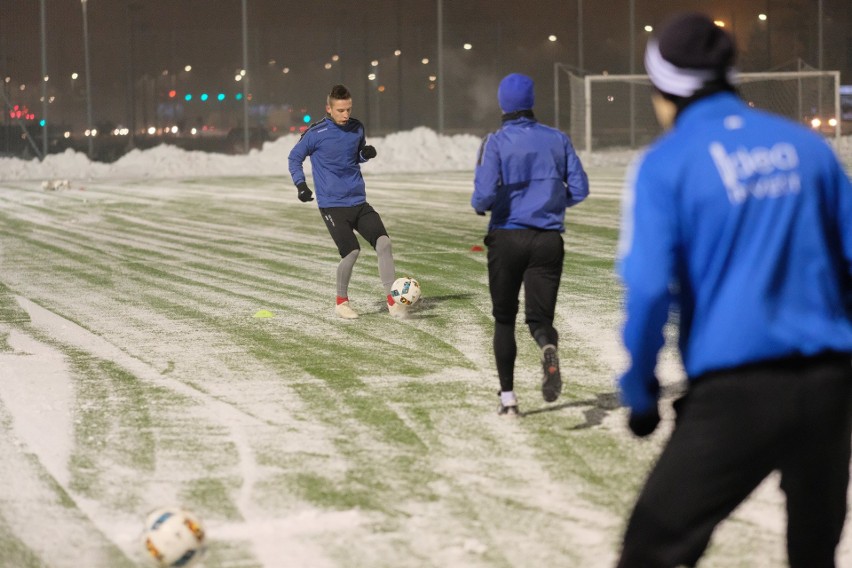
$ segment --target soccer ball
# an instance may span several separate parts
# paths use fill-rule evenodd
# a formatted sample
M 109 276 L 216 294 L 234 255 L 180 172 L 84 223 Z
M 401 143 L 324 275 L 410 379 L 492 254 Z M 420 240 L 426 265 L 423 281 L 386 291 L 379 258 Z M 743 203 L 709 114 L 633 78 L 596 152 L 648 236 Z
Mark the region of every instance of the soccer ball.
M 202 556 L 205 549 L 205 531 L 199 518 L 192 513 L 179 507 L 167 507 L 156 509 L 147 515 L 142 540 L 144 547 L 149 557 L 158 568 L 187 567 L 192 565 Z
M 404 305 L 409 306 L 416 304 L 419 300 L 421 296 L 421 289 L 419 283 L 416 279 L 409 277 L 398 278 L 392 285 L 391 290 L 391 295 L 395 301 L 399 302 Z

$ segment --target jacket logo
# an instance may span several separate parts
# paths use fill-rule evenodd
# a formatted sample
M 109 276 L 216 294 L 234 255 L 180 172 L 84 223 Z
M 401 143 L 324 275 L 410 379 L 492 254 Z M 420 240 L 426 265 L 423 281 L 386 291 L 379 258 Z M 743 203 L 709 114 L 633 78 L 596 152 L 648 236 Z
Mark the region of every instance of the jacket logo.
M 801 188 L 801 180 L 798 172 L 799 160 L 795 147 L 788 143 L 779 143 L 769 148 L 759 146 L 751 148 L 740 147 L 729 154 L 721 143 L 712 142 L 708 149 L 727 192 L 729 200 L 732 204 L 742 203 L 750 196 L 758 199 L 779 197 L 784 195 L 798 193 Z

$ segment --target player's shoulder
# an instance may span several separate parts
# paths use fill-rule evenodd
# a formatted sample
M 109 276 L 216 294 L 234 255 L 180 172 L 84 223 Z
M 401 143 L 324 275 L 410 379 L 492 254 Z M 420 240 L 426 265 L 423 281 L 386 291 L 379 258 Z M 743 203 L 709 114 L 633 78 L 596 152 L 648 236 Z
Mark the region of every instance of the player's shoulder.
M 300 137 L 300 140 L 304 139 L 307 136 L 315 134 L 321 132 L 328 126 L 328 122 L 325 117 L 312 123 L 303 131 Z

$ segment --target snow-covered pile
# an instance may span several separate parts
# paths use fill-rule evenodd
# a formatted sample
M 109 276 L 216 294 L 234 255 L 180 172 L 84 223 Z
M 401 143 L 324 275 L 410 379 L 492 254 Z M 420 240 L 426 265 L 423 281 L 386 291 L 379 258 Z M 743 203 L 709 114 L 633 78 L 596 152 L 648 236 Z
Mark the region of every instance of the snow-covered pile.
M 289 152 L 298 140 L 298 135 L 290 134 L 265 144 L 261 150 L 253 150 L 247 155 L 228 155 L 198 151 L 187 151 L 174 146 L 164 145 L 145 150 L 133 150 L 112 164 L 91 162 L 84 153 L 68 150 L 64 153 L 49 155 L 43 162 L 0 157 L 0 180 L 44 179 L 149 178 L 289 175 L 287 159 Z M 482 139 L 468 134 L 445 136 L 423 127 L 368 140 L 377 148 L 378 157 L 362 166 L 365 173 L 452 171 L 472 171 Z M 581 159 L 587 167 L 626 166 L 636 154 L 636 150 L 615 149 L 589 153 L 580 152 Z M 852 165 L 852 137 L 848 136 L 832 142 L 845 164 Z M 310 173 L 310 160 L 305 162 L 305 171 Z

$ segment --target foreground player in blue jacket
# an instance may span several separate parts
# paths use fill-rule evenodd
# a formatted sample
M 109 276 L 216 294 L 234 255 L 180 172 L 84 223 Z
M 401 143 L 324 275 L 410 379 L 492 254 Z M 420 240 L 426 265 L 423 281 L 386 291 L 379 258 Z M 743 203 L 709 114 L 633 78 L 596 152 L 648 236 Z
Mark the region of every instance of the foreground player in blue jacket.
M 673 433 L 646 482 L 627 526 L 620 567 L 695 566 L 716 528 L 772 471 L 779 471 L 787 506 L 787 551 L 791 567 L 832 567 L 845 518 L 852 420 L 852 185 L 825 140 L 791 121 L 750 108 L 730 86 L 735 49 L 732 37 L 703 15 L 688 12 L 670 19 L 648 43 L 644 65 L 656 90 L 653 101 L 660 123 L 669 130 L 638 161 L 626 194 L 619 267 L 626 289 L 626 321 L 623 334 L 631 362 L 619 385 L 630 412 L 629 426 L 638 437 L 650 434 L 659 422 L 656 364 L 670 307 L 677 309 L 680 351 L 688 380 L 688 392 L 674 404 L 677 415 Z
M 388 310 L 392 316 L 403 318 L 407 315 L 405 306 L 394 301 L 390 293 L 395 277 L 395 270 L 390 239 L 379 215 L 366 201 L 365 185 L 359 165 L 377 156 L 376 148 L 366 144 L 364 128 L 361 122 L 351 117 L 352 96 L 344 85 L 335 85 L 328 96 L 326 107 L 327 116 L 308 128 L 289 154 L 289 171 L 298 191 L 299 200 L 306 203 L 313 200 L 313 193 L 307 184 L 302 163 L 310 156 L 319 210 L 341 256 L 336 275 L 337 295 L 335 314 L 346 319 L 354 319 L 359 316 L 349 304 L 348 289 L 354 265 L 360 252 L 360 247 L 355 231 L 362 235 L 377 252 L 380 278 L 386 293 Z
M 489 284 L 495 321 L 494 348 L 501 389 L 498 411 L 500 415 L 519 416 L 517 400 L 514 390 L 514 366 L 516 355 L 515 322 L 519 306 L 519 294 L 522 283 L 525 291 L 526 322 L 533 337 L 541 349 L 543 370 L 542 394 L 546 402 L 556 401 L 561 392 L 562 384 L 558 355 L 558 335 L 553 323 L 557 294 L 563 268 L 564 248 L 563 238 L 565 209 L 585 200 L 589 192 L 587 176 L 569 138 L 562 132 L 538 123 L 533 114 L 534 86 L 532 79 L 522 74 L 510 74 L 501 81 L 498 91 L 498 101 L 503 112 L 503 127 L 483 140 L 475 170 L 474 190 L 471 202 L 476 213 L 491 212 L 487 237 Z

